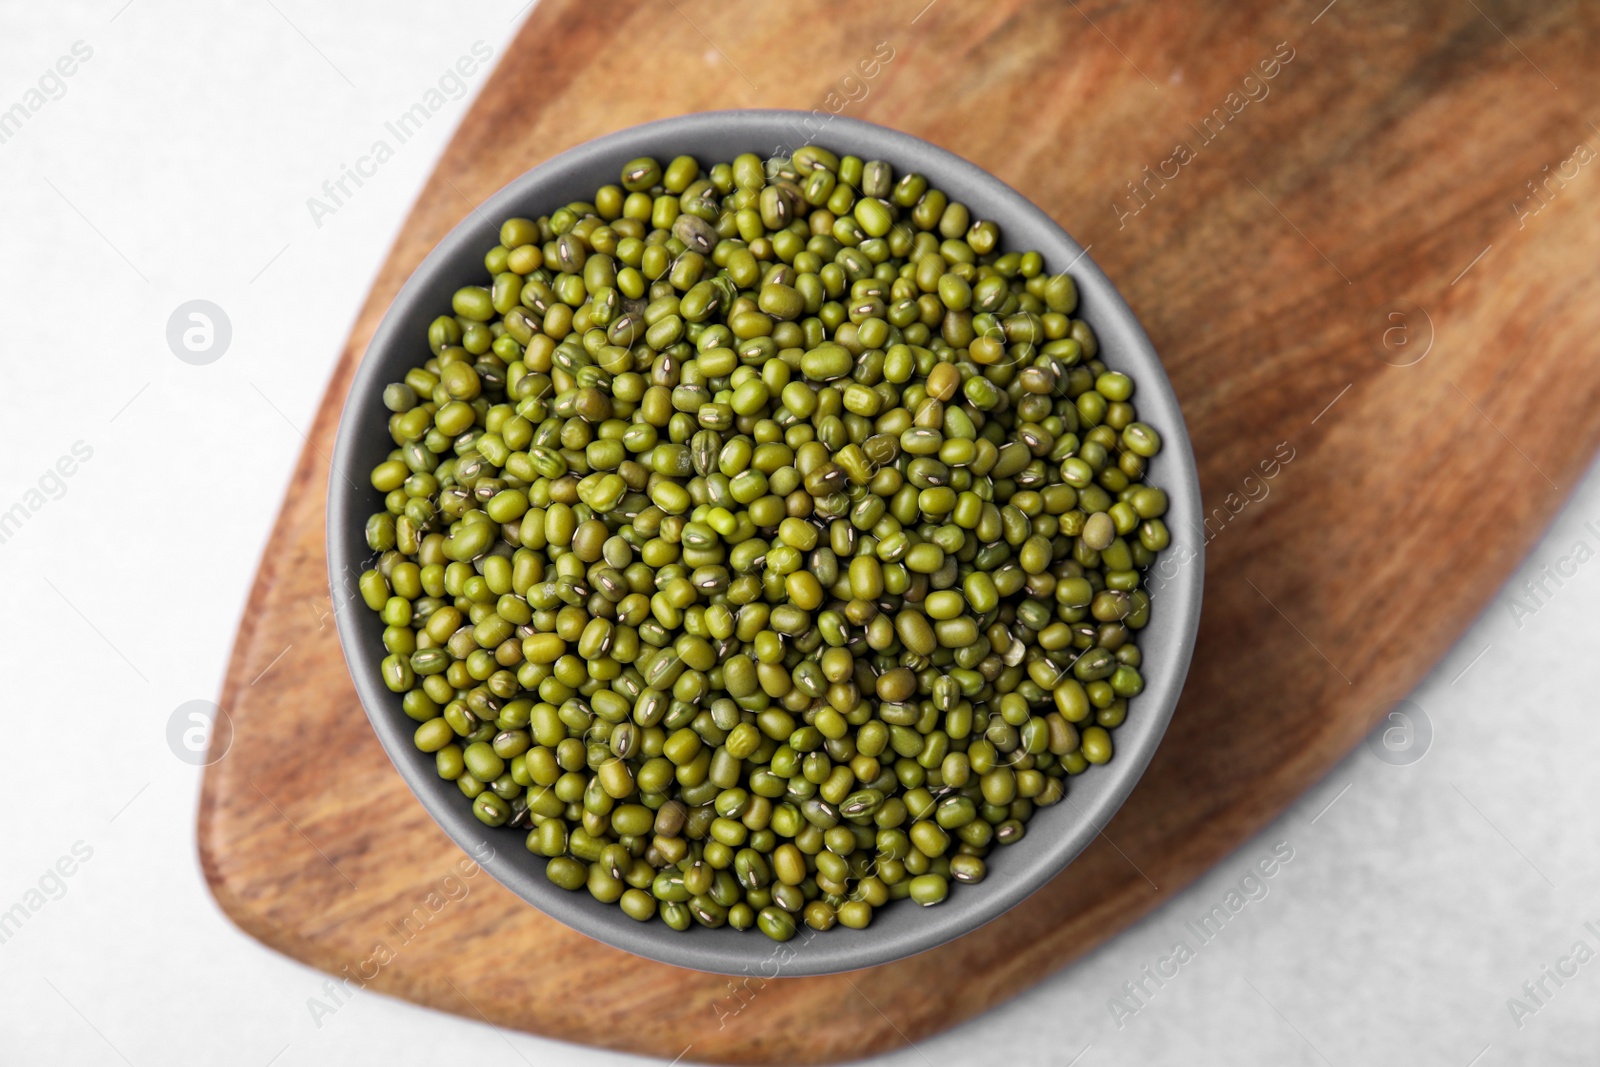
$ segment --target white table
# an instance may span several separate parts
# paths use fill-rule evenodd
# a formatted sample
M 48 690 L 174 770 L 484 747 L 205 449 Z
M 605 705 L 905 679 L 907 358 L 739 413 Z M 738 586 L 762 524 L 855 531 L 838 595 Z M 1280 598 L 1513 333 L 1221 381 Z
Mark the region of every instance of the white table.
M 199 773 L 168 748 L 167 720 L 183 702 L 215 696 L 257 561 L 337 348 L 402 217 L 484 74 L 477 73 L 402 145 L 384 125 L 419 101 L 463 55 L 504 48 L 522 0 L 493 0 L 447 16 L 420 2 L 325 5 L 279 0 L 213 6 L 153 0 L 11 6 L 0 42 L 0 110 L 23 104 L 0 146 L 0 291 L 6 292 L 0 512 L 24 506 L 0 542 L 6 753 L 0 796 L 11 813 L 0 885 L 0 1004 L 0 1062 L 289 1065 L 479 1057 L 593 1065 L 630 1059 L 508 1033 L 365 993 L 315 1022 L 307 1002 L 322 995 L 323 975 L 270 952 L 228 924 L 209 897 L 196 865 L 192 828 Z M 1394 767 L 1360 750 L 1263 833 L 1133 930 L 1001 1009 L 887 1060 L 906 1065 L 976 1062 L 1127 1064 L 1591 1063 L 1600 1005 L 1600 962 L 1569 959 L 1575 941 L 1600 953 L 1600 870 L 1590 813 L 1600 806 L 1597 631 L 1600 566 L 1579 567 L 1532 615 L 1514 619 L 1505 593 L 1413 695 L 1434 731 L 1421 761 Z M 233 336 L 222 358 L 199 367 L 176 358 L 165 340 L 169 315 L 197 297 L 224 308 Z M 1202 944 L 1190 929 L 1279 841 L 1294 853 L 1213 941 Z M 1512 585 L 1565 556 L 1600 512 L 1600 478 L 1590 477 Z M 307 207 L 347 165 L 367 172 L 328 212 Z M 1195 953 L 1160 987 L 1144 975 L 1182 938 Z M 1115 1014 L 1108 1001 L 1140 979 L 1153 995 Z M 1544 990 L 1515 1021 L 1507 1002 L 1543 977 Z M 382 164 L 361 161 L 383 137 L 395 151 Z M 1546 966 L 1575 972 L 1558 986 Z

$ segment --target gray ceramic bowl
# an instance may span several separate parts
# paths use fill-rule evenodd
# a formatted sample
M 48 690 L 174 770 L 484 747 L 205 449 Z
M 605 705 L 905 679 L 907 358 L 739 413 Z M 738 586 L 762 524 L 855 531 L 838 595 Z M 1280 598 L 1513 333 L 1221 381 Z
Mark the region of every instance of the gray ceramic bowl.
M 429 321 L 449 309 L 453 290 L 483 276 L 483 254 L 497 243 L 498 222 L 510 216 L 538 216 L 616 180 L 622 163 L 644 154 L 665 160 L 683 152 L 711 162 L 803 143 L 805 113 L 754 110 L 694 114 L 637 126 L 580 145 L 527 172 L 469 214 L 426 258 L 396 297 L 357 370 L 339 428 L 333 463 L 347 477 L 330 477 L 327 543 L 340 638 L 359 695 L 386 752 L 433 818 L 497 880 L 548 915 L 613 946 L 673 965 L 735 974 L 771 958 L 774 944 L 758 932 L 697 928 L 678 934 L 656 920 L 642 925 L 582 892 L 566 893 L 546 880 L 543 860 L 522 848 L 523 831 L 488 829 L 475 818 L 455 784 L 437 778 L 433 758 L 412 746 L 414 725 L 379 679 L 381 622 L 356 596 L 339 595 L 371 561 L 363 534 L 366 517 L 383 506 L 366 475 L 391 449 L 380 391 L 428 355 L 425 339 Z M 812 937 L 803 925 L 782 974 L 817 975 L 881 964 L 940 945 L 999 916 L 1049 881 L 1087 845 L 1133 789 L 1165 730 L 1187 671 L 1200 612 L 1203 546 L 1192 532 L 1202 528 L 1196 469 L 1179 407 L 1155 350 L 1116 289 L 1077 243 L 1025 197 L 971 163 L 908 134 L 836 116 L 815 139 L 839 153 L 888 160 L 898 173 L 915 169 L 979 217 L 998 221 L 1005 246 L 1038 249 L 1052 272 L 1070 267 L 1081 293 L 1080 315 L 1096 330 L 1105 362 L 1136 378 L 1140 416 L 1160 431 L 1166 446 L 1151 466 L 1151 479 L 1168 491 L 1174 545 L 1162 559 L 1172 574 L 1161 584 L 1150 625 L 1141 635 L 1146 686 L 1115 735 L 1116 758 L 1071 780 L 1068 801 L 1036 812 L 1021 843 L 994 851 L 984 883 L 955 887 L 945 903 L 924 910 L 904 901 L 881 909 L 865 932 L 840 928 Z

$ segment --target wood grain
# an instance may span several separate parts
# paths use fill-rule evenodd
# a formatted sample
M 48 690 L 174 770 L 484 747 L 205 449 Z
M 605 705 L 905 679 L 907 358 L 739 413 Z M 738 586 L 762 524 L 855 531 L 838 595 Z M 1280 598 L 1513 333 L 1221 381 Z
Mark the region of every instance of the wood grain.
M 1580 143 L 1597 146 L 1593 52 L 1600 9 L 1575 3 L 1373 3 L 1061 4 L 1046 2 L 718 5 L 702 0 L 647 5 L 542 0 L 484 88 L 407 220 L 344 349 L 256 580 L 221 700 L 234 722 L 233 748 L 205 777 L 197 836 L 205 874 L 224 911 L 267 945 L 333 973 L 372 975 L 369 987 L 498 1025 L 653 1055 L 719 1062 L 830 1062 L 889 1049 L 955 1024 L 1024 989 L 1135 920 L 1254 833 L 1342 757 L 1451 645 L 1548 522 L 1600 439 L 1600 304 L 1594 267 L 1600 248 L 1600 168 L 1563 166 Z M 352 370 L 402 279 L 455 222 L 516 174 L 583 139 L 659 116 L 733 106 L 831 108 L 907 130 L 973 159 L 1031 197 L 1087 246 L 1145 322 L 1185 407 L 1212 515 L 1203 628 L 1181 705 L 1153 765 L 1103 837 L 1043 891 L 980 933 L 866 975 L 769 980 L 737 1015 L 727 979 L 630 958 L 543 918 L 482 875 L 460 879 L 460 856 L 394 774 L 359 709 L 332 628 L 322 546 L 327 456 Z M 895 54 L 870 81 L 852 70 L 881 41 Z M 1270 80 L 1245 80 L 1283 42 L 1294 54 Z M 1257 465 L 1287 449 L 1294 456 L 1266 480 Z M 1182 141 L 1191 157 L 1151 180 Z

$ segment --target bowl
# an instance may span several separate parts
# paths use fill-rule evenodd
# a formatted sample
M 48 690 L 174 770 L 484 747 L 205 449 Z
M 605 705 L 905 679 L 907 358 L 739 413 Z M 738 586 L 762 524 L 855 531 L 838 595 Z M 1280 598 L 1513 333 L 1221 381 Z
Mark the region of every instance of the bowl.
M 546 880 L 543 860 L 523 848 L 524 831 L 488 828 L 477 819 L 455 784 L 437 777 L 433 756 L 413 747 L 414 725 L 379 678 L 382 623 L 351 590 L 354 577 L 371 564 L 363 524 L 383 503 L 366 475 L 390 450 L 381 390 L 426 356 L 427 324 L 450 308 L 453 291 L 484 274 L 483 255 L 498 242 L 498 223 L 508 217 L 541 215 L 615 181 L 623 163 L 639 156 L 693 155 L 703 162 L 728 160 L 747 150 L 764 156 L 805 143 L 812 114 L 773 109 L 690 114 L 621 130 L 565 151 L 514 180 L 456 226 L 423 261 L 393 301 L 355 374 L 338 430 L 332 465 L 349 476 L 329 478 L 327 548 L 339 636 L 360 699 L 390 759 L 434 820 L 499 882 L 550 917 L 609 945 L 671 965 L 730 974 L 744 973 L 773 956 L 775 944 L 756 930 L 692 928 L 678 933 L 657 920 L 642 924 L 584 892 L 568 893 Z M 1137 783 L 1165 731 L 1186 675 L 1200 614 L 1203 540 L 1197 472 L 1179 405 L 1153 347 L 1127 304 L 1082 247 L 1025 197 L 974 164 L 912 135 L 854 119 L 833 116 L 814 139 L 838 153 L 887 160 L 899 174 L 912 169 L 1001 228 L 1003 247 L 1037 248 L 1052 273 L 1070 269 L 1081 293 L 1078 313 L 1098 335 L 1103 360 L 1136 379 L 1140 417 L 1161 432 L 1165 446 L 1151 464 L 1150 478 L 1169 493 L 1172 544 L 1162 555 L 1163 579 L 1141 642 L 1146 687 L 1116 732 L 1116 757 L 1072 779 L 1067 801 L 1036 811 L 1021 842 L 991 852 L 988 877 L 980 884 L 955 886 L 946 902 L 925 909 L 902 900 L 878 910 L 867 930 L 799 931 L 783 956 L 782 975 L 817 975 L 875 966 L 939 946 L 996 918 L 1058 875 L 1110 819 Z

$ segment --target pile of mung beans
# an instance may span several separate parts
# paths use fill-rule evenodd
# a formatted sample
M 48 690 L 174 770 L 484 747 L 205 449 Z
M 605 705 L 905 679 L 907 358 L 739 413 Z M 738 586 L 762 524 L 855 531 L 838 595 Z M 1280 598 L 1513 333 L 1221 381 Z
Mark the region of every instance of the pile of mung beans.
M 414 738 L 487 826 L 516 828 L 555 884 L 676 929 L 728 926 L 787 941 L 799 926 L 867 928 L 876 909 L 902 897 L 937 905 L 956 883 L 982 882 L 993 848 L 1019 841 L 1035 808 L 1062 801 L 1069 778 L 1112 758 L 1112 733 L 1143 686 L 1137 636 L 1151 616 L 1141 574 L 1168 543 L 1165 492 L 1144 480 L 1160 436 L 1136 417 L 1131 378 L 1104 365 L 1068 274 L 1049 274 L 1038 252 L 1001 251 L 1000 231 L 917 175 L 808 144 L 787 157 L 741 156 L 705 169 L 693 157 L 628 161 L 618 181 L 543 217 L 506 219 L 485 259 L 488 283 L 464 286 L 427 330 L 432 356 L 383 391 L 394 449 L 370 474 L 384 504 L 365 527 L 375 561 L 358 588 L 385 625 L 382 679 L 417 725 Z

